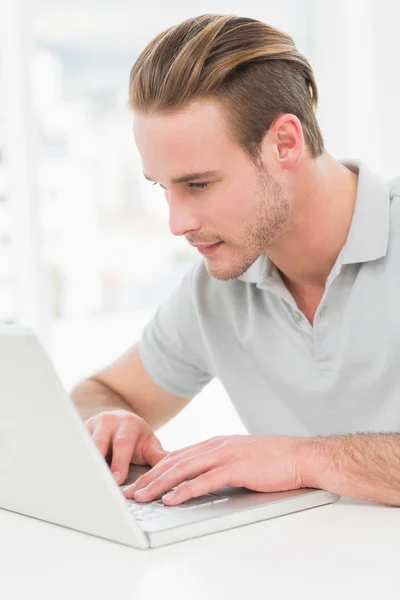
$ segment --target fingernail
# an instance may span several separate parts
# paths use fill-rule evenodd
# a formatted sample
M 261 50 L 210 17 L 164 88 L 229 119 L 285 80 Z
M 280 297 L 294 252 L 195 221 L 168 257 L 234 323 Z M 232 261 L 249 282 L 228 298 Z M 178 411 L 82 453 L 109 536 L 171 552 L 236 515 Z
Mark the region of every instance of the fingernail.
M 120 479 L 121 475 L 121 473 L 119 472 L 113 472 L 114 478 L 118 481 Z
M 163 496 L 162 495 L 162 500 L 166 499 L 167 500 L 174 497 L 175 493 L 174 491 L 168 493 Z
M 135 498 L 137 496 L 141 496 L 140 497 L 146 494 L 146 490 L 144 487 L 143 489 L 136 491 L 134 494 Z

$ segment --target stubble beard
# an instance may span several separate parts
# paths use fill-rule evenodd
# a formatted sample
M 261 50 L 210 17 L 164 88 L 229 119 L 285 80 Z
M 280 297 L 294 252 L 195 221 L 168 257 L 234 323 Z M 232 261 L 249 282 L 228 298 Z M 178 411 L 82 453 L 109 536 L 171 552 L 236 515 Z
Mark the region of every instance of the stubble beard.
M 290 204 L 281 187 L 266 171 L 260 172 L 258 193 L 259 199 L 258 210 L 244 226 L 244 240 L 241 244 L 234 262 L 227 266 L 215 264 L 205 261 L 207 271 L 216 279 L 225 280 L 236 279 L 244 274 L 262 253 L 266 252 L 269 246 L 285 233 L 288 227 L 290 219 Z

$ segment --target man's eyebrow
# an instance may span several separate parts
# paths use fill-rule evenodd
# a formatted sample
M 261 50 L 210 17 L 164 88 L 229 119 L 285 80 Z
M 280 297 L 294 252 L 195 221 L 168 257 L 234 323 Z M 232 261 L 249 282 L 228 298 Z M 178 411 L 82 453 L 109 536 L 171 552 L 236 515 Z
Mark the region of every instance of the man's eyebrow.
M 220 173 L 217 171 L 205 171 L 203 172 L 198 172 L 181 175 L 172 179 L 171 183 L 175 184 L 179 183 L 183 183 L 214 176 Z M 143 172 L 145 178 L 150 181 L 154 181 L 154 180 Z

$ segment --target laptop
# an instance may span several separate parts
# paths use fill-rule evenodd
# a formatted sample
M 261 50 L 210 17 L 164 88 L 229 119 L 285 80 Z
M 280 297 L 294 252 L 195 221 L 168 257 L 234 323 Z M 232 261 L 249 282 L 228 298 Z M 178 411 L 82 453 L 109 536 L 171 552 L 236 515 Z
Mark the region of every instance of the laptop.
M 0 508 L 69 528 L 139 549 L 154 548 L 334 502 L 341 496 L 323 490 L 307 488 L 275 493 L 261 493 L 242 488 L 226 486 L 177 506 L 164 506 L 160 497 L 150 503 L 140 503 L 124 498 L 123 489 L 152 467 L 131 464 L 127 480 L 120 487 L 116 482 L 106 461 L 98 449 L 76 407 L 65 390 L 43 346 L 31 329 L 14 325 L 0 325 Z

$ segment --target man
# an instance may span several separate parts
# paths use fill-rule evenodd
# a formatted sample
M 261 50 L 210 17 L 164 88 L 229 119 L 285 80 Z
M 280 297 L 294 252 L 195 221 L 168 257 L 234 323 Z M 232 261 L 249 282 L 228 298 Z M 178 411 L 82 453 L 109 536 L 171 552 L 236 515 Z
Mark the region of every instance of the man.
M 265 492 L 313 486 L 351 497 L 400 506 L 400 319 L 400 179 L 390 187 L 359 161 L 339 162 L 326 152 L 315 115 L 318 93 L 311 66 L 296 49 L 291 37 L 259 21 L 231 16 L 205 15 L 185 21 L 158 35 L 142 53 L 131 70 L 130 101 L 134 115 L 134 134 L 147 178 L 162 186 L 169 209 L 169 228 L 174 235 L 184 236 L 203 256 L 146 327 L 142 339 L 114 363 L 78 385 L 71 394 L 103 456 L 112 453 L 111 468 L 119 485 L 125 481 L 130 462 L 154 467 L 123 492 L 128 497 L 147 502 L 175 487 L 173 494 L 162 498 L 167 505 L 177 504 L 228 484 Z M 220 378 L 249 432 L 249 436 L 222 436 L 168 454 L 153 431 L 174 417 L 214 377 Z

